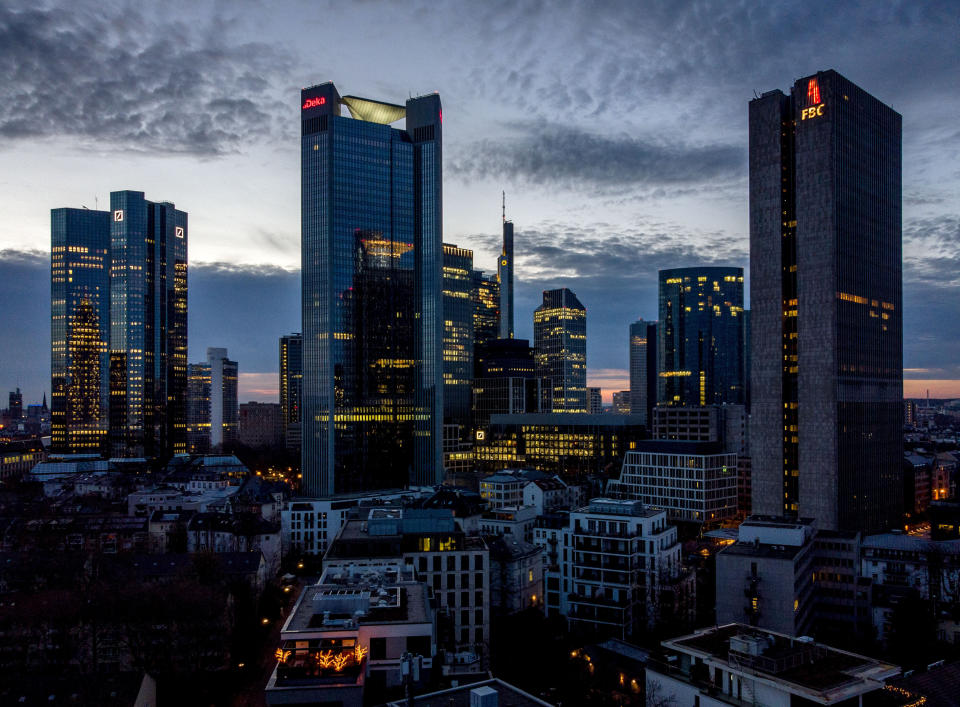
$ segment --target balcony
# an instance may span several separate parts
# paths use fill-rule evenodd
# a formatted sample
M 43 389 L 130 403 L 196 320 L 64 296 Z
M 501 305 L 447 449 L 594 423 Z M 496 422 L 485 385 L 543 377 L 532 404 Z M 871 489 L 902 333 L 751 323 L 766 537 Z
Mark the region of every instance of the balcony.
M 589 596 L 573 593 L 569 593 L 568 598 L 571 604 L 584 604 L 610 608 L 614 608 L 623 610 L 628 608 L 634 603 L 632 598 L 611 599 L 601 595 Z

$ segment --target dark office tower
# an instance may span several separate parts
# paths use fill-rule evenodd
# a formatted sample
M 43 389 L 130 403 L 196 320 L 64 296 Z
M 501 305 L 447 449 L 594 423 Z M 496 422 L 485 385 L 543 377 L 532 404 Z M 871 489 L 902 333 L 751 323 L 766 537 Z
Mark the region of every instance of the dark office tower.
M 503 240 L 502 251 L 498 263 L 498 280 L 500 284 L 500 309 L 499 338 L 504 339 L 514 338 L 514 284 L 513 280 L 514 260 L 514 227 L 511 221 L 503 220 Z
M 499 338 L 500 316 L 500 284 L 496 275 L 485 277 L 483 271 L 475 270 L 471 272 L 472 282 L 472 297 L 474 309 L 474 340 L 475 348 Z
M 18 387 L 16 390 L 9 393 L 8 399 L 9 403 L 8 408 L 8 414 L 11 419 L 18 420 L 23 418 L 22 393 Z
M 474 363 L 474 334 L 472 286 L 473 251 L 448 244 L 443 244 L 443 339 L 444 423 L 459 425 L 462 431 L 469 429 L 471 417 L 471 387 Z
M 187 393 L 187 411 L 186 415 L 187 429 L 187 451 L 192 454 L 204 454 L 210 452 L 211 410 L 211 373 L 210 366 L 206 363 L 188 364 Z
M 651 421 L 650 412 L 656 401 L 656 324 L 640 319 L 629 326 L 629 370 L 630 382 L 629 401 L 631 413 L 638 416 L 643 424 L 649 425 Z
M 207 348 L 207 365 L 210 370 L 211 382 L 210 413 L 210 441 L 211 449 L 219 451 L 230 448 L 237 442 L 239 425 L 238 385 L 238 362 L 228 359 L 227 348 Z
M 867 531 L 891 528 L 899 522 L 902 454 L 901 185 L 901 116 L 831 69 L 796 81 L 789 96 L 775 89 L 749 103 L 752 374 L 751 452 L 754 512 L 816 518 L 818 528 Z
M 659 384 L 658 403 L 679 405 L 743 404 L 743 329 L 741 316 L 743 311 L 743 269 L 730 267 L 704 267 L 661 270 L 659 274 Z
M 279 344 L 279 397 L 281 409 L 283 436 L 288 437 L 287 430 L 293 425 L 299 425 L 301 421 L 301 410 L 303 367 L 302 363 L 303 339 L 301 333 L 295 333 L 280 337 Z
M 110 302 L 110 212 L 67 208 L 59 208 L 51 211 L 51 402 L 52 446 L 55 451 L 67 453 L 96 452 L 103 448 L 108 431 Z
M 435 94 L 411 99 L 403 106 L 340 94 L 331 82 L 301 91 L 303 378 L 302 451 L 303 493 L 317 497 L 344 492 L 437 483 L 442 479 L 443 372 L 442 259 L 442 120 L 440 97 Z M 389 125 L 405 118 L 405 130 Z M 344 104 L 352 117 L 340 116 Z
M 543 291 L 543 303 L 534 311 L 534 321 L 536 376 L 547 379 L 552 391 L 552 412 L 588 412 L 586 381 L 586 309 L 569 288 Z
M 749 415 L 751 406 L 751 379 L 752 371 L 751 348 L 751 310 L 744 310 L 742 317 L 744 354 L 743 352 L 744 368 L 744 403 L 747 414 Z
M 473 425 L 476 430 L 485 429 L 489 424 L 491 415 L 542 412 L 550 412 L 550 392 L 544 381 L 535 377 L 535 362 L 534 351 L 527 340 L 515 339 L 494 339 L 476 347 L 473 388 Z
M 171 202 L 156 203 L 145 200 L 143 192 L 122 191 L 111 193 L 110 250 L 110 444 L 114 456 L 158 458 L 162 460 L 186 450 L 187 327 L 187 213 L 176 209 Z

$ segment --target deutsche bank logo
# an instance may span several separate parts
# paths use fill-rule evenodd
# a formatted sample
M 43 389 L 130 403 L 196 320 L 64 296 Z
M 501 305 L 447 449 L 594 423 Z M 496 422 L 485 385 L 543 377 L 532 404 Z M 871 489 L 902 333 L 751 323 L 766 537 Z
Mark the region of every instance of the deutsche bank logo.
M 124 219 L 124 212 L 121 210 L 115 210 L 113 213 L 113 218 L 114 222 L 122 222 Z
M 176 226 L 175 229 L 175 234 L 177 238 L 184 238 L 184 228 L 180 226 Z

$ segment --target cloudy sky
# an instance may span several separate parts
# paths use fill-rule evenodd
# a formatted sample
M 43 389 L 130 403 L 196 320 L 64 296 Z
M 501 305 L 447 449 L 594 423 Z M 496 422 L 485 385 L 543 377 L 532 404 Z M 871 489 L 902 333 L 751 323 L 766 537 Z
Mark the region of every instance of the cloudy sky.
M 332 79 L 342 92 L 401 103 L 409 96 L 439 90 L 445 115 L 445 241 L 474 249 L 477 267 L 493 269 L 499 234 L 501 189 L 517 229 L 518 335 L 532 335 L 532 312 L 544 287 L 568 286 L 588 308 L 588 361 L 591 382 L 611 391 L 625 386 L 628 322 L 656 316 L 656 270 L 701 264 L 748 266 L 747 193 L 747 102 L 756 92 L 789 87 L 796 78 L 833 67 L 903 114 L 905 378 L 907 394 L 960 395 L 960 4 L 945 3 L 693 2 L 284 2 L 45 3 L 6 1 L 0 6 L 0 296 L 0 393 L 18 384 L 32 402 L 49 388 L 49 210 L 60 206 L 106 207 L 110 190 L 140 189 L 152 200 L 171 200 L 190 214 L 190 356 L 200 361 L 207 346 L 226 346 L 242 370 L 241 399 L 276 399 L 277 336 L 299 329 L 299 88 Z

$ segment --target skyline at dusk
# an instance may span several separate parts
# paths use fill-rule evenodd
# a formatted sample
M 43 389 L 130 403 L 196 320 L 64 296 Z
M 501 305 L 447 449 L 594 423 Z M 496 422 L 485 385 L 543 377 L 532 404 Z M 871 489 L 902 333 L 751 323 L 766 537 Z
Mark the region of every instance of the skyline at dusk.
M 658 269 L 716 264 L 748 268 L 746 107 L 749 98 L 820 69 L 835 67 L 903 115 L 904 395 L 960 398 L 960 323 L 956 294 L 960 281 L 960 136 L 954 120 L 960 101 L 952 89 L 960 51 L 950 30 L 957 20 L 948 3 L 820 10 L 798 3 L 761 8 L 731 4 L 708 11 L 697 5 L 654 6 L 641 15 L 625 5 L 600 5 L 587 20 L 580 6 L 488 4 L 461 7 L 280 4 L 274 7 L 173 3 L 174 13 L 79 3 L 40 6 L 13 3 L 0 9 L 0 63 L 14 79 L 1 87 L 0 132 L 3 152 L 0 239 L 0 301 L 5 325 L 0 344 L 4 389 L 22 388 L 31 402 L 49 390 L 49 210 L 62 207 L 106 208 L 110 190 L 139 189 L 190 213 L 190 361 L 201 360 L 207 346 L 227 347 L 240 366 L 240 399 L 276 400 L 278 336 L 300 330 L 297 117 L 299 88 L 332 78 L 347 92 L 397 101 L 436 90 L 443 96 L 445 138 L 444 241 L 475 250 L 475 267 L 493 272 L 500 242 L 500 190 L 516 229 L 516 336 L 532 339 L 532 314 L 544 288 L 569 287 L 588 309 L 588 383 L 610 392 L 627 388 L 627 328 L 636 318 L 655 319 Z M 348 49 L 317 53 L 307 40 L 327 33 L 335 50 L 338 37 L 363 37 L 365 62 Z M 791 50 L 779 51 L 782 27 L 790 27 Z M 403 26 L 400 52 L 389 38 Z

